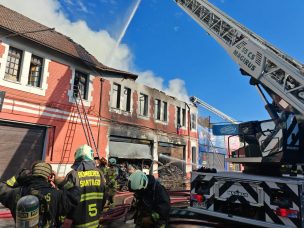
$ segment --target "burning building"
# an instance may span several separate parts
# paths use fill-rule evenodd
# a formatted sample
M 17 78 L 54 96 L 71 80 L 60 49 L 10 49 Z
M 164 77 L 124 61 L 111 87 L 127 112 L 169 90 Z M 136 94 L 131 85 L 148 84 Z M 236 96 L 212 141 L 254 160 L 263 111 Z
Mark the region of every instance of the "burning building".
M 35 160 L 44 160 L 51 163 L 54 169 L 60 175 L 64 175 L 70 170 L 70 166 L 74 159 L 73 154 L 77 147 L 88 142 L 84 129 L 88 126 L 96 145 L 95 152 L 104 158 L 116 157 L 121 164 L 130 163 L 157 176 L 160 164 L 169 163 L 168 159 L 162 158 L 162 154 L 179 160 L 170 162 L 178 167 L 184 174 L 191 172 L 192 167 L 191 163 L 196 163 L 198 142 L 197 137 L 197 110 L 195 106 L 179 100 L 155 89 L 136 83 L 137 75 L 108 67 L 98 61 L 80 45 L 76 43 L 70 38 L 63 35 L 10 9 L 0 6 L 0 34 L 1 38 L 0 49 L 0 174 L 2 180 L 15 173 L 19 168 L 28 167 Z M 83 123 L 80 113 L 84 114 L 88 120 L 88 124 Z

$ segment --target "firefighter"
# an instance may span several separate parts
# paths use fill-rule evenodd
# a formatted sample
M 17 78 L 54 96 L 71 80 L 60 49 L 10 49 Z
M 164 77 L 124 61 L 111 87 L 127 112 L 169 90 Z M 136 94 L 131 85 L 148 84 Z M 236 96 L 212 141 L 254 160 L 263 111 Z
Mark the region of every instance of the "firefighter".
M 73 212 L 66 217 L 72 221 L 72 227 L 99 227 L 99 219 L 103 210 L 105 202 L 105 180 L 102 172 L 97 168 L 95 166 L 92 147 L 85 145 L 81 145 L 76 151 L 74 155 L 75 162 L 72 166 L 72 171 L 68 173 L 63 183 L 64 185 L 68 185 L 72 184 L 80 187 L 81 195 L 80 202 Z
M 169 214 L 170 208 L 170 199 L 168 193 L 164 187 L 155 179 L 153 175 L 146 175 L 143 171 L 138 170 L 133 173 L 129 176 L 128 186 L 130 191 L 134 192 L 134 200 L 132 204 L 132 208 L 135 212 L 134 221 L 137 227 L 154 227 L 163 228 L 168 227 Z
M 61 224 L 60 217 L 66 215 L 75 207 L 76 207 L 80 199 L 80 189 L 75 186 L 70 186 L 65 189 L 60 190 L 52 187 L 50 180 L 53 176 L 53 172 L 50 164 L 41 161 L 33 163 L 31 170 L 31 173 L 26 172 L 16 178 L 20 182 L 17 182 L 12 186 L 10 182 L 6 182 L 0 183 L 0 201 L 5 207 L 9 208 L 16 222 L 16 207 L 19 199 L 24 196 L 33 195 L 37 197 L 40 205 L 39 210 L 39 227 L 60 227 Z
M 103 157 L 97 160 L 97 166 L 103 173 L 105 178 L 106 176 L 107 168 L 108 164 L 107 160 Z
M 114 207 L 114 197 L 117 191 L 118 186 L 117 182 L 118 172 L 117 162 L 116 158 L 110 158 L 108 164 L 108 168 L 106 172 L 107 186 L 108 190 L 108 201 L 107 203 L 110 209 Z

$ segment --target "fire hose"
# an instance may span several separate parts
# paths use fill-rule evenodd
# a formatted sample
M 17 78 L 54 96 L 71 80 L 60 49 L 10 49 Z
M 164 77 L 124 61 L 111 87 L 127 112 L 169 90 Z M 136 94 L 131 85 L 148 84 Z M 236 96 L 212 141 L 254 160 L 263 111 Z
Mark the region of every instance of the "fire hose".
M 131 206 L 130 201 L 132 201 L 133 197 L 130 192 L 122 192 L 124 193 L 119 193 L 119 196 L 128 196 L 123 200 L 123 204 L 119 205 L 116 205 L 114 209 L 110 209 L 107 211 L 103 212 L 101 220 L 102 223 L 107 222 L 113 221 L 118 219 L 125 218 Z M 171 206 L 175 206 L 177 204 L 188 204 L 189 200 L 190 193 L 185 191 L 171 191 L 173 192 L 169 192 Z M 12 218 L 10 211 L 6 210 L 2 211 L 0 211 L 0 219 L 7 218 Z
M 0 211 L 0 219 L 11 218 L 12 218 L 12 216 L 11 212 L 7 210 L 2 210 L 4 211 Z
M 123 200 L 123 204 L 119 205 L 116 205 L 115 208 L 109 210 L 105 212 L 103 212 L 100 223 L 106 223 L 119 219 L 126 219 L 127 214 L 130 209 L 131 205 L 127 202 L 134 198 L 132 194 L 131 196 L 130 193 L 131 192 L 126 192 L 122 195 L 130 195 L 129 197 L 127 197 Z M 179 204 L 183 204 L 188 205 L 190 196 L 190 193 L 186 191 L 171 191 L 173 192 L 169 192 L 171 206 L 174 206 Z

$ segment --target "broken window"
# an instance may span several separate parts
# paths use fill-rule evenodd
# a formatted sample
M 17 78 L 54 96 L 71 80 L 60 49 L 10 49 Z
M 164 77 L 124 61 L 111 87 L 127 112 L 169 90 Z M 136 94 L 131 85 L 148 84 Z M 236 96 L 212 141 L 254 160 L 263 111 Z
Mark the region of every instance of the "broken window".
M 166 122 L 167 122 L 168 115 L 167 110 L 167 102 L 163 102 L 163 109 L 162 107 L 163 113 L 163 121 Z
M 87 99 L 88 80 L 88 75 L 79 71 L 75 71 L 74 88 L 74 95 L 75 97 L 79 97 L 79 93 L 81 94 L 81 98 L 83 99 Z
M 28 85 L 30 85 L 36 87 L 41 87 L 42 70 L 43 60 L 42 58 L 34 55 L 33 56 L 32 54 L 31 61 L 28 78 Z
M 154 102 L 155 104 L 155 108 L 154 113 L 155 111 L 154 117 L 156 120 L 160 120 L 161 118 L 161 100 L 157 99 L 156 98 Z
M 192 113 L 191 116 L 191 129 L 196 129 L 196 114 Z
M 112 105 L 111 105 L 113 108 L 120 109 L 120 105 L 121 93 L 121 85 L 116 83 L 113 83 L 112 99 Z
M 197 158 L 197 149 L 196 151 L 197 148 L 196 147 L 192 147 L 192 170 L 196 169 L 197 167 L 196 168 Z
M 140 93 L 139 102 L 139 111 L 140 115 L 144 116 L 148 116 L 148 96 L 142 93 Z
M 125 106 L 124 110 L 128 112 L 130 112 L 131 108 L 131 89 L 126 87 L 124 87 L 124 92 L 125 102 Z
M 177 107 L 176 114 L 177 126 L 180 127 L 181 125 L 181 108 L 179 107 Z
M 186 109 L 182 109 L 182 126 L 186 126 Z
M 20 80 L 20 73 L 22 57 L 22 50 L 12 47 L 9 47 L 8 55 L 6 65 L 5 74 L 4 78 L 9 80 L 19 82 Z

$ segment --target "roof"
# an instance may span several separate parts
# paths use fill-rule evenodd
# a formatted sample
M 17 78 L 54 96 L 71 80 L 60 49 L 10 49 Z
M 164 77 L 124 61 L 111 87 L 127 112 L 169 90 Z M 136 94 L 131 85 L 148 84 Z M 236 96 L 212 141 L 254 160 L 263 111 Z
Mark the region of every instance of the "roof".
M 4 29 L 12 33 L 25 38 L 31 40 L 44 46 L 72 57 L 78 59 L 79 59 L 90 66 L 102 71 L 122 74 L 127 77 L 134 79 L 136 79 L 137 75 L 124 71 L 123 71 L 106 66 L 101 63 L 92 55 L 87 51 L 81 45 L 76 43 L 70 38 L 62 34 L 27 17 L 1 5 L 0 6 L 0 28 Z

